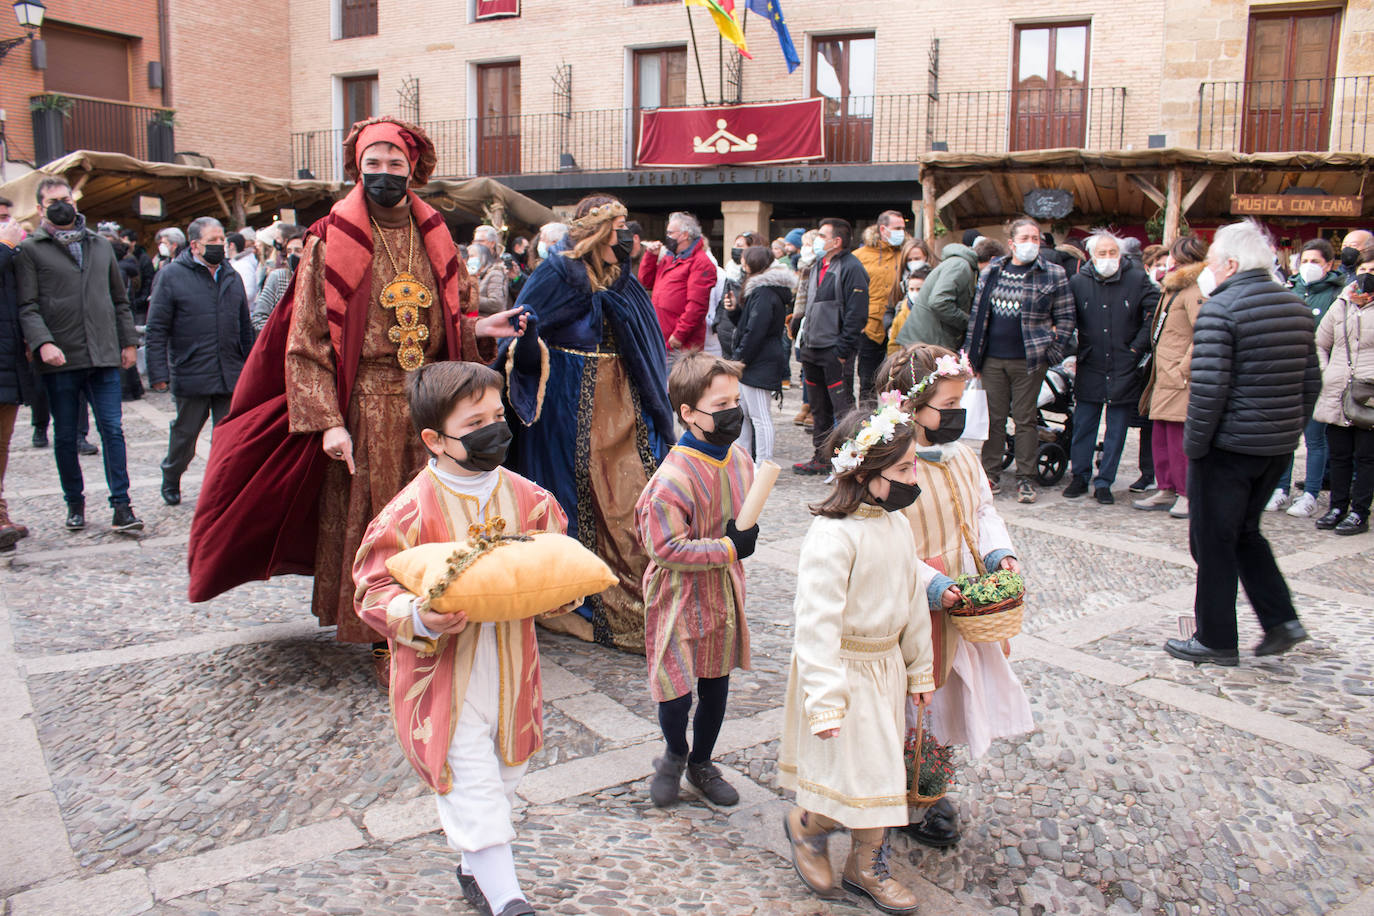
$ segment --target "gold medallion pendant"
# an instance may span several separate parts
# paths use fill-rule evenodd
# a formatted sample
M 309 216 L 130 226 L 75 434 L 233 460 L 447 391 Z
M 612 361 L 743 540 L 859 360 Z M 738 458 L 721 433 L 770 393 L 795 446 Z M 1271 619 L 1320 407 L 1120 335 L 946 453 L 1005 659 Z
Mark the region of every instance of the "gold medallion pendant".
M 424 342 L 428 341 L 429 331 L 427 325 L 421 322 L 422 309 L 430 307 L 433 301 L 433 293 L 415 276 L 407 272 L 401 272 L 381 290 L 380 303 L 383 308 L 394 310 L 397 324 L 388 330 L 389 339 L 398 345 L 397 357 L 400 366 L 408 371 L 420 368 L 424 362 Z

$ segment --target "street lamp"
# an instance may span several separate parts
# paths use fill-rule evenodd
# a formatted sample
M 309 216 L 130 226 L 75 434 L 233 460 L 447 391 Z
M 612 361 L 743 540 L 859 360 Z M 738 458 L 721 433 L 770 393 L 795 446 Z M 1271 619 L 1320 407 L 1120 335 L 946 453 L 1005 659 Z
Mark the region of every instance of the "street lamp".
M 17 21 L 26 31 L 25 35 L 16 38 L 0 41 L 0 61 L 4 60 L 8 53 L 28 41 L 34 40 L 36 30 L 41 26 L 45 12 L 45 5 L 39 0 L 16 0 L 12 7 Z

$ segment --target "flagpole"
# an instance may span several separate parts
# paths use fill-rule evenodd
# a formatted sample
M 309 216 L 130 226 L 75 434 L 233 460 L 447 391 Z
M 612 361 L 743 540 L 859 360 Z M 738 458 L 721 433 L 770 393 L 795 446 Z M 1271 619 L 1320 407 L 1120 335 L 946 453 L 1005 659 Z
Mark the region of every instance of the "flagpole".
M 684 2 L 684 9 L 688 18 L 693 50 L 696 60 L 701 90 L 704 105 L 709 103 L 707 99 L 701 62 L 694 26 L 690 12 L 690 8 Z
M 718 98 L 721 103 L 725 102 L 723 81 L 724 63 L 723 37 L 718 33 Z

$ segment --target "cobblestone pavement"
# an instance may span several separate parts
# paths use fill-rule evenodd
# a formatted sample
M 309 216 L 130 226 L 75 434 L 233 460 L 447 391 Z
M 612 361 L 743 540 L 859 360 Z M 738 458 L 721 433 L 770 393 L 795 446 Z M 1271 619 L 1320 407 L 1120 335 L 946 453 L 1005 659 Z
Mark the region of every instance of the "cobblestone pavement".
M 157 393 L 125 407 L 135 505 L 148 525 L 139 538 L 110 533 L 99 459 L 84 459 L 91 529 L 67 534 L 51 453 L 30 448 L 21 423 L 8 477 L 11 512 L 34 533 L 0 564 L 0 886 L 4 914 L 466 913 L 429 794 L 411 774 L 391 736 L 384 695 L 373 685 L 366 648 L 336 644 L 309 616 L 309 581 L 297 577 L 249 585 L 201 606 L 186 603 L 185 544 L 203 462 L 185 477 L 183 507 L 161 506 L 157 488 L 171 400 Z M 1032 506 L 1000 498 L 1031 585 L 1025 633 L 1014 642 L 1014 663 L 1030 694 L 1038 731 L 963 766 L 955 794 L 966 835 L 955 850 L 932 851 L 895 837 L 895 869 L 916 887 L 926 913 L 1102 913 L 1352 914 L 1374 912 L 1374 627 L 1374 537 L 1337 538 L 1279 512 L 1264 520 L 1313 639 L 1288 655 L 1222 668 L 1179 664 L 1158 650 L 1192 608 L 1186 522 L 1131 509 L 1124 486 L 1137 472 L 1131 440 L 1113 507 L 1062 499 L 1052 487 Z M 715 809 L 689 791 L 679 806 L 661 812 L 647 802 L 647 777 L 659 743 L 641 658 L 543 635 L 547 742 L 521 787 L 516 856 L 521 878 L 538 910 L 551 913 L 856 914 L 873 911 L 857 900 L 821 901 L 804 891 L 787 861 L 775 764 L 788 659 L 797 551 L 823 483 L 785 474 L 764 516 L 759 552 L 748 563 L 753 670 L 735 674 L 719 757 L 743 795 L 737 809 Z M 791 391 L 778 419 L 780 463 L 805 458 L 810 440 L 789 421 L 799 401 Z M 1242 599 L 1242 645 L 1261 636 Z

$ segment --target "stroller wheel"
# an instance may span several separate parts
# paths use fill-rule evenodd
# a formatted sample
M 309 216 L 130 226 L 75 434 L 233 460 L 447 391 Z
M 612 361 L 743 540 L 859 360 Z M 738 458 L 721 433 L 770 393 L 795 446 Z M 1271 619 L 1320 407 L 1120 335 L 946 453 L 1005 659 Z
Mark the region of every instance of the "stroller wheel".
M 1063 447 L 1055 442 L 1048 442 L 1041 445 L 1037 453 L 1036 462 L 1036 476 L 1039 483 L 1043 486 L 1049 487 L 1057 484 L 1061 481 L 1067 470 L 1068 456 Z

